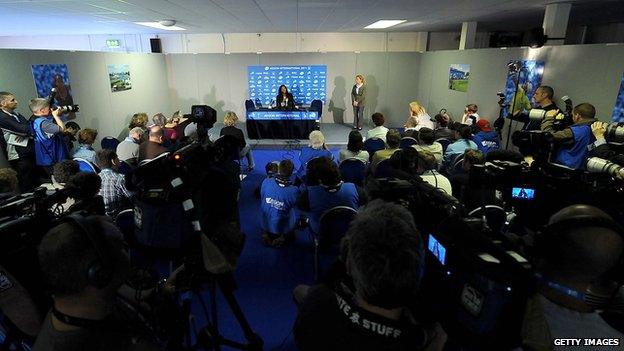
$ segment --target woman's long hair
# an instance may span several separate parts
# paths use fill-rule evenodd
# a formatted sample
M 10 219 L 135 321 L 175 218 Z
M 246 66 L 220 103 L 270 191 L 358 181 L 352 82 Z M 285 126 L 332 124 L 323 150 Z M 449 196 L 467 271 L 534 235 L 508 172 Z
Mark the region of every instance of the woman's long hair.
M 285 93 L 282 93 L 282 87 L 284 87 L 286 91 L 285 94 L 286 96 L 290 95 L 290 94 L 287 87 L 284 85 L 280 85 L 279 89 L 278 90 L 278 95 L 282 95 Z
M 427 113 L 425 108 L 419 102 L 415 101 L 414 101 L 409 104 L 410 111 L 412 115 L 418 117 Z
M 349 134 L 347 149 L 348 150 L 355 153 L 359 153 L 360 151 L 364 149 L 363 137 L 362 136 L 360 132 L 356 130 L 352 130 Z

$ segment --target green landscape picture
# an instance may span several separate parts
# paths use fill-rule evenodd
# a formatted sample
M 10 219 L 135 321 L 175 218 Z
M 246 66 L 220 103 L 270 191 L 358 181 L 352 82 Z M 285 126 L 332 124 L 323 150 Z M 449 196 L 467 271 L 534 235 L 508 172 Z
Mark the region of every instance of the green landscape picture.
M 110 83 L 111 91 L 116 92 L 128 90 L 132 88 L 129 65 L 108 65 L 108 71 Z
M 466 64 L 451 64 L 449 72 L 449 89 L 462 92 L 467 92 L 469 87 L 470 65 Z

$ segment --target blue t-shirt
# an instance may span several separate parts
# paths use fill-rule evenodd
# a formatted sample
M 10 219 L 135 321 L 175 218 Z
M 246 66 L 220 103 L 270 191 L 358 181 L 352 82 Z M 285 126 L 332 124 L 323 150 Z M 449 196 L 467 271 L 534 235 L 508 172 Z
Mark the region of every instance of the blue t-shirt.
M 72 158 L 81 158 L 90 162 L 94 164 L 96 164 L 96 153 L 91 146 L 83 144 L 80 144 L 72 156 Z
M 320 225 L 320 218 L 325 211 L 337 206 L 347 206 L 356 209 L 359 207 L 359 195 L 356 186 L 352 183 L 343 183 L 336 191 L 330 191 L 326 188 L 322 186 L 309 186 L 308 190 L 310 226 L 314 232 L 318 232 Z
M 325 157 L 329 158 L 333 160 L 333 155 L 330 150 L 320 149 L 315 149 L 308 146 L 301 149 L 300 158 L 299 156 L 300 163 L 300 167 L 297 173 L 297 177 L 302 178 L 306 173 L 306 166 L 309 161 L 315 158 L 320 157 Z
M 573 134 L 574 140 L 574 144 L 570 146 L 565 146 L 560 148 L 557 153 L 556 162 L 558 163 L 574 169 L 585 169 L 585 165 L 589 151 L 587 146 L 594 142 L 595 138 L 592 133 L 590 125 L 580 125 L 578 126 L 571 126 L 570 128 Z
M 489 132 L 480 132 L 475 135 L 473 139 L 479 150 L 483 152 L 484 155 L 486 155 L 491 151 L 500 149 L 500 139 L 499 134 L 495 131 L 491 131 Z
M 280 185 L 275 178 L 266 178 L 261 185 L 261 210 L 262 214 L 261 223 L 262 230 L 275 234 L 283 234 L 293 231 L 296 225 L 296 215 L 295 210 L 299 194 L 299 188 L 293 185 Z

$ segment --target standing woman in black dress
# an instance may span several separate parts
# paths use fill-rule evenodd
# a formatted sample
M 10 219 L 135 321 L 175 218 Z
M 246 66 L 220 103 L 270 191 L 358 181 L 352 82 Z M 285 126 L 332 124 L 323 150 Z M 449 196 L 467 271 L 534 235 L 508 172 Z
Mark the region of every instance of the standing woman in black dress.
M 351 96 L 354 114 L 354 125 L 353 129 L 361 130 L 364 117 L 364 113 L 366 90 L 366 86 L 364 76 L 358 73 L 355 78 L 355 84 L 352 89 Z
M 295 107 L 294 100 L 292 94 L 288 92 L 288 88 L 284 85 L 279 86 L 279 90 L 278 94 L 276 98 L 276 104 L 278 109 L 294 109 Z

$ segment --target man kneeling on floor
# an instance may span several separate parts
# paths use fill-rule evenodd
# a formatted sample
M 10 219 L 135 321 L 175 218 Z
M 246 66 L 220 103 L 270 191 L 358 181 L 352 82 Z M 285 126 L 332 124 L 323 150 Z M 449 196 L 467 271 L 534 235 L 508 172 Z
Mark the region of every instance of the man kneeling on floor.
M 300 285 L 294 290 L 295 300 L 301 307 L 294 328 L 295 341 L 300 350 L 442 350 L 446 340 L 446 334 L 439 325 L 429 329 L 417 324 L 412 313 L 405 306 L 416 300 L 424 265 L 423 241 L 417 230 L 410 212 L 398 205 L 376 200 L 361 210 L 351 225 L 342 244 L 342 250 L 347 273 L 351 277 L 343 282 L 308 287 Z
M 279 163 L 278 170 L 276 177 L 268 177 L 263 182 L 261 186 L 261 209 L 262 213 L 261 224 L 263 232 L 263 243 L 268 246 L 275 247 L 280 247 L 292 236 L 296 226 L 297 217 L 295 211 L 299 194 L 299 188 L 291 184 L 291 178 L 294 168 L 292 160 L 283 160 Z

